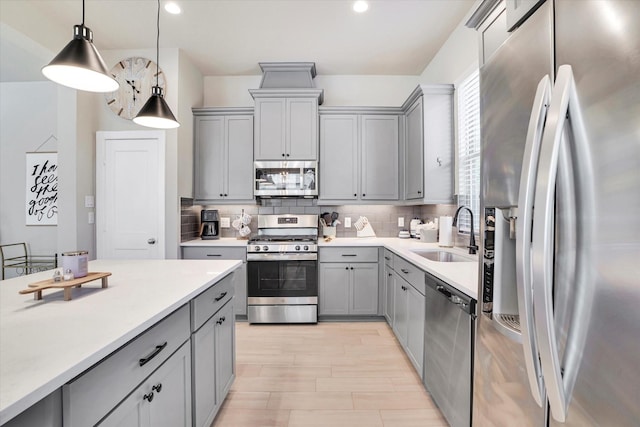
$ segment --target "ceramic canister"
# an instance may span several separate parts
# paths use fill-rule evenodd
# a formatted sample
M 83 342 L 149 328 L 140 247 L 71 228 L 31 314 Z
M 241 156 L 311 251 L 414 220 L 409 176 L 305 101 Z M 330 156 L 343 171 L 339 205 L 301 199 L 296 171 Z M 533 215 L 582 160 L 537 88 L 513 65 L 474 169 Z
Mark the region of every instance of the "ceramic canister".
M 61 259 L 63 271 L 69 269 L 73 272 L 74 278 L 78 278 L 87 276 L 88 270 L 88 251 L 74 251 L 72 252 L 68 252 L 62 253 Z

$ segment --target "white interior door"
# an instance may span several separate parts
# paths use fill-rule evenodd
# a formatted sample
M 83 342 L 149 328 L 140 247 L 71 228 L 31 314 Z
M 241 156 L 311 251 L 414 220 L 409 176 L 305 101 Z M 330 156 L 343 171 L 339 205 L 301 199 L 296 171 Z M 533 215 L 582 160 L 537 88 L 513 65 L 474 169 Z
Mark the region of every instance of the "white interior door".
M 163 259 L 165 255 L 164 229 L 165 225 L 165 136 L 164 131 L 128 131 L 124 132 L 97 132 L 96 167 L 96 190 L 97 258 L 102 259 Z

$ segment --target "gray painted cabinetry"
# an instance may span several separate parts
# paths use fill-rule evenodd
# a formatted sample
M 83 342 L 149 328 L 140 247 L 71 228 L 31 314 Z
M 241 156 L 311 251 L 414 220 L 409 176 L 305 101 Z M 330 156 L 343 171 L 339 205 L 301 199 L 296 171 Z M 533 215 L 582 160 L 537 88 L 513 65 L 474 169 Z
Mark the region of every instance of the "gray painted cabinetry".
M 394 290 L 386 289 L 387 300 L 386 305 L 391 304 L 392 308 L 387 308 L 387 320 L 392 319 L 390 323 L 396 336 L 421 378 L 423 377 L 424 336 L 425 312 L 425 295 L 424 272 L 399 256 L 389 255 L 385 252 L 387 275 L 387 286 Z M 386 259 L 387 257 L 391 258 L 391 264 Z M 393 301 L 388 300 L 393 297 Z
M 169 427 L 182 425 L 186 426 L 191 425 L 191 356 L 189 344 L 186 343 L 175 353 L 155 372 L 119 405 L 100 425 L 106 427 Z
M 318 109 L 319 101 L 322 91 L 314 89 L 305 89 L 284 91 L 261 89 L 249 91 L 255 100 L 254 160 L 318 160 Z
M 325 203 L 333 201 L 338 203 L 346 201 L 350 202 L 391 201 L 399 199 L 399 147 L 400 123 L 398 111 L 371 110 L 368 114 L 358 114 L 357 111 L 336 107 L 329 109 L 323 109 L 320 119 L 320 175 L 319 200 Z
M 253 201 L 253 110 L 248 108 L 226 109 L 203 108 L 193 110 L 194 116 L 194 186 L 195 198 L 197 202 L 213 201 L 217 203 L 231 202 L 236 203 Z
M 394 256 L 392 252 L 385 249 L 384 252 L 384 280 L 383 284 L 384 290 L 383 294 L 384 298 L 383 313 L 389 325 L 393 325 L 394 311 L 394 302 L 395 280 L 393 265 Z
M 379 292 L 378 275 L 378 248 L 358 248 L 342 247 L 340 248 L 321 248 L 319 258 L 319 287 L 318 291 L 319 299 L 318 315 L 324 316 L 343 316 L 347 315 L 360 316 L 375 316 L 378 312 L 378 296 Z
M 246 247 L 232 247 L 216 246 L 198 247 L 184 246 L 182 249 L 182 259 L 202 259 L 225 260 L 243 260 L 243 265 L 236 270 L 233 277 L 235 298 L 234 299 L 234 312 L 240 318 L 246 318 L 247 312 L 247 286 L 246 279 L 247 275 L 246 264 Z
M 454 144 L 453 111 L 453 85 L 419 85 L 412 93 L 402 107 L 405 112 L 404 188 L 404 199 L 417 203 L 451 203 L 453 199 L 454 185 Z
M 235 375 L 235 368 L 233 355 L 235 351 L 235 341 L 233 304 L 231 300 L 206 321 L 192 336 L 194 396 L 193 408 L 194 418 L 194 427 L 206 427 L 210 426 L 227 394 Z

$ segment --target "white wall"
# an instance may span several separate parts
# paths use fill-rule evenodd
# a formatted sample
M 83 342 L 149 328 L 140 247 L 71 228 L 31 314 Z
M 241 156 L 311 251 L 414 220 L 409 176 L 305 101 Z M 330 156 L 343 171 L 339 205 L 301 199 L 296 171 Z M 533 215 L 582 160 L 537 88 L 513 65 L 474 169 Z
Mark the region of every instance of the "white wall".
M 26 174 L 26 153 L 36 151 L 57 151 L 63 141 L 58 132 L 58 90 L 56 84 L 48 82 L 21 82 L 19 83 L 0 83 L 0 243 L 4 244 L 22 242 L 28 242 L 32 254 L 52 254 L 58 251 L 57 240 L 57 226 L 25 226 Z M 56 136 L 60 143 L 53 139 L 40 147 L 43 142 L 52 135 Z
M 389 76 L 367 75 L 318 75 L 314 80 L 315 88 L 324 89 L 324 106 L 400 106 L 415 88 L 419 82 L 418 76 Z M 247 90 L 260 88 L 261 75 L 254 76 L 204 76 L 204 106 L 211 107 L 250 107 L 254 105 L 253 99 Z

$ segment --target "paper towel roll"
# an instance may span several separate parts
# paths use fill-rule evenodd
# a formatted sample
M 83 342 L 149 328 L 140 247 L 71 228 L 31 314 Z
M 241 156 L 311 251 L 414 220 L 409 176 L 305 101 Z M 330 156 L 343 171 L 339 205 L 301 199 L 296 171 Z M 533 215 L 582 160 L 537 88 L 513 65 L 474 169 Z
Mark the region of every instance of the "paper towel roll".
M 449 216 L 441 216 L 439 219 L 439 237 L 438 242 L 439 246 L 444 247 L 453 247 L 453 217 Z

